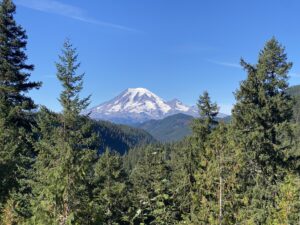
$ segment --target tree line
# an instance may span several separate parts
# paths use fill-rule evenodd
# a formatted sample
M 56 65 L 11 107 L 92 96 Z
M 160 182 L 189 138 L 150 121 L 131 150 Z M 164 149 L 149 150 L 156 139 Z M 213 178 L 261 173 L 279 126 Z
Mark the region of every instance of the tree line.
M 283 46 L 274 38 L 270 39 L 259 53 L 257 63 L 251 64 L 241 60 L 241 64 L 247 73 L 247 77 L 235 93 L 236 101 L 232 113 L 232 121 L 226 124 L 217 120 L 218 105 L 212 102 L 208 93 L 204 92 L 198 99 L 199 117 L 192 122 L 192 135 L 177 143 L 167 144 L 155 143 L 133 148 L 126 155 L 122 156 L 112 150 L 107 149 L 104 153 L 98 154 L 101 138 L 94 128 L 92 120 L 80 113 L 88 106 L 90 97 L 82 98 L 80 94 L 83 87 L 84 74 L 78 74 L 79 63 L 77 52 L 69 40 L 65 42 L 57 63 L 57 77 L 63 88 L 59 100 L 63 109 L 61 113 L 55 113 L 43 106 L 39 108 L 27 94 L 30 90 L 40 88 L 42 83 L 30 81 L 30 72 L 35 68 L 27 62 L 26 48 L 27 40 L 26 32 L 14 19 L 16 7 L 11 0 L 2 0 L 0 4 L 0 218 L 1 224 L 9 225 L 16 224 L 55 224 L 59 225 L 76 224 L 214 224 L 300 224 L 300 216 L 299 137 L 299 124 L 293 120 L 293 109 L 294 101 L 288 93 L 288 73 L 292 66 L 288 60 Z

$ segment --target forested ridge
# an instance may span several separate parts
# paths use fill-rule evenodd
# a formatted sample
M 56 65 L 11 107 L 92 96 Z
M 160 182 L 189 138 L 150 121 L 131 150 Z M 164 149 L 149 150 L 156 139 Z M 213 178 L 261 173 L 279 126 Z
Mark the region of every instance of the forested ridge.
M 150 120 L 140 124 L 134 126 L 142 129 L 146 131 L 159 141 L 164 142 L 171 142 L 180 141 L 186 137 L 191 135 L 192 131 L 191 124 L 194 118 L 193 116 L 188 115 L 180 113 L 174 115 L 172 115 L 160 120 Z M 219 117 L 215 119 L 218 121 L 222 121 L 226 123 L 230 122 L 231 118 L 230 116 L 227 116 L 223 118 Z
M 169 142 L 181 140 L 186 136 L 190 135 L 191 134 L 191 130 L 190 125 L 193 119 L 193 117 L 189 115 L 181 114 L 182 113 L 178 114 L 172 115 L 160 120 L 150 120 L 143 123 L 137 125 L 137 127 L 145 130 L 150 133 L 153 137 L 162 142 Z
M 158 141 L 148 133 L 141 129 L 135 128 L 125 125 L 120 125 L 116 124 L 106 121 L 96 121 L 92 120 L 93 126 L 93 132 L 98 133 L 100 140 L 100 145 L 99 152 L 102 153 L 108 148 L 117 152 L 122 155 L 128 152 L 132 148 L 139 146 L 154 143 Z
M 2 0 L 0 4 L 0 225 L 26 224 L 40 225 L 49 224 L 59 225 L 76 224 L 204 224 L 272 224 L 283 225 L 300 223 L 300 179 L 299 122 L 295 100 L 288 92 L 288 75 L 292 65 L 288 60 L 284 47 L 273 37 L 268 41 L 259 53 L 256 64 L 250 64 L 243 60 L 240 62 L 247 76 L 235 93 L 236 101 L 229 124 L 217 120 L 219 106 L 211 100 L 208 92 L 204 92 L 198 99 L 199 118 L 192 120 L 192 134 L 180 142 L 169 144 L 154 143 L 133 147 L 123 156 L 109 148 L 99 155 L 99 150 L 110 134 L 101 136 L 97 129 L 105 129 L 105 123 L 94 124 L 88 117 L 81 114 L 89 105 L 90 97 L 81 97 L 84 75 L 77 72 L 80 66 L 78 55 L 70 40 L 66 40 L 56 62 L 57 78 L 62 86 L 62 90 L 59 101 L 63 109 L 61 113 L 55 113 L 43 106 L 38 107 L 28 95 L 29 90 L 40 88 L 42 83 L 30 81 L 30 72 L 35 68 L 27 62 L 26 48 L 27 38 L 25 30 L 15 22 L 14 16 L 16 8 L 11 0 Z

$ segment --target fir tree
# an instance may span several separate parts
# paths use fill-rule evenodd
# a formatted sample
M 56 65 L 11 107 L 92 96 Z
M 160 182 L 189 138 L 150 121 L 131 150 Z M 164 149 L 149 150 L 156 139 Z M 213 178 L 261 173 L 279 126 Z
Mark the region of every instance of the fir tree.
M 1 99 L 6 102 L 12 107 L 19 107 L 18 112 L 22 114 L 22 110 L 31 110 L 35 108 L 33 100 L 25 95 L 29 90 L 39 88 L 41 83 L 31 82 L 29 81 L 30 73 L 33 69 L 33 65 L 27 64 L 27 57 L 25 53 L 27 42 L 27 37 L 24 29 L 15 22 L 14 16 L 16 8 L 11 0 L 3 0 L 0 5 L 0 70 L 0 89 Z M 21 120 L 20 115 L 15 116 L 19 116 L 20 122 L 17 117 L 15 122 L 21 125 L 28 121 Z
M 288 86 L 287 80 L 289 71 L 292 65 L 291 63 L 287 62 L 287 57 L 283 47 L 273 38 L 265 44 L 265 48 L 259 53 L 259 59 L 257 65 L 251 65 L 242 60 L 241 64 L 248 73 L 247 79 L 241 83 L 241 87 L 236 93 L 237 104 L 235 106 L 233 112 L 233 127 L 236 132 L 235 136 L 237 147 L 240 148 L 243 163 L 240 175 L 241 189 L 241 193 L 240 197 L 242 204 L 239 218 L 245 223 L 265 224 L 275 205 L 275 200 L 278 193 L 278 183 L 283 179 L 284 173 L 282 167 L 285 163 L 284 156 L 290 148 L 289 144 L 284 143 L 282 138 L 283 134 L 290 131 L 289 121 L 292 119 L 292 101 L 286 91 Z
M 207 91 L 204 91 L 203 95 L 200 96 L 197 104 L 200 118 L 195 119 L 192 125 L 193 133 L 194 138 L 201 144 L 209 134 L 212 130 L 218 123 L 216 119 L 216 117 L 219 113 L 219 109 L 216 103 L 212 103 L 209 95 Z
M 200 167 L 201 154 L 204 150 L 205 143 L 209 135 L 218 123 L 216 119 L 218 112 L 218 108 L 216 104 L 211 102 L 208 92 L 204 92 L 202 96 L 200 96 L 198 102 L 199 118 L 193 120 L 192 127 L 193 133 L 191 137 L 188 137 L 180 143 L 175 146 L 171 155 L 171 164 L 173 173 L 172 174 L 172 190 L 174 197 L 174 203 L 175 201 L 178 220 L 182 220 L 188 223 L 191 223 L 197 220 L 197 211 L 200 207 L 199 202 L 197 178 Z
M 149 146 L 145 149 L 145 155 L 141 158 L 132 172 L 130 179 L 133 185 L 133 204 L 135 212 L 131 220 L 132 224 L 174 224 L 176 220 L 176 216 L 174 214 L 174 207 L 172 194 L 170 190 L 170 168 L 166 161 L 165 155 L 165 151 L 163 148 L 154 146 Z
M 207 138 L 204 148 L 200 153 L 200 164 L 199 169 L 195 172 L 196 184 L 196 192 L 195 190 L 193 201 L 195 205 L 195 215 L 190 222 L 194 224 L 235 224 L 234 214 L 235 202 L 234 196 L 235 194 L 237 184 L 236 177 L 236 171 L 238 171 L 238 163 L 235 159 L 235 152 L 233 147 L 230 142 L 230 137 L 228 128 L 224 123 L 220 123 L 211 133 Z
M 216 103 L 212 103 L 209 95 L 206 90 L 199 98 L 198 103 L 198 108 L 200 117 L 194 120 L 192 126 L 193 131 L 191 143 L 192 143 L 189 153 L 190 154 L 189 159 L 191 169 L 190 170 L 191 181 L 192 193 L 191 192 L 192 198 L 191 209 L 189 219 L 192 222 L 196 222 L 198 219 L 197 212 L 195 211 L 199 210 L 201 198 L 199 191 L 203 191 L 199 184 L 201 183 L 200 179 L 199 174 L 205 173 L 208 165 L 208 160 L 209 160 L 205 154 L 205 146 L 209 136 L 218 123 L 216 117 L 219 112 L 218 107 Z
M 32 126 L 34 123 L 31 111 L 36 107 L 32 99 L 25 94 L 32 89 L 36 89 L 40 87 L 41 83 L 29 81 L 30 73 L 33 69 L 33 65 L 27 64 L 27 57 L 25 52 L 27 43 L 27 38 L 25 30 L 15 22 L 14 16 L 16 8 L 11 0 L 4 0 L 0 2 L 0 169 L 1 173 L 0 178 L 0 211 L 10 194 L 11 199 L 9 204 L 11 209 L 10 213 L 15 213 L 22 217 L 26 217 L 30 216 L 27 199 L 30 194 L 30 187 L 28 183 L 30 176 L 29 172 L 33 159 L 34 154 L 32 146 Z M 5 206 L 7 213 L 9 206 Z
M 90 209 L 90 198 L 88 184 L 88 174 L 90 174 L 92 169 L 92 161 L 96 151 L 94 149 L 97 137 L 92 133 L 92 127 L 90 121 L 84 116 L 80 115 L 81 110 L 85 109 L 88 104 L 88 98 L 81 99 L 79 94 L 82 89 L 82 83 L 83 75 L 77 75 L 76 72 L 79 67 L 76 51 L 72 46 L 68 40 L 64 45 L 63 54 L 60 58 L 60 63 L 57 63 L 57 76 L 64 87 L 59 100 L 63 108 L 62 115 L 57 115 L 53 114 L 47 110 L 42 111 L 39 121 L 40 133 L 40 141 L 35 145 L 39 153 L 35 165 L 36 179 L 33 192 L 34 193 L 33 208 L 34 216 L 32 222 L 39 224 L 69 224 L 74 223 L 85 224 L 89 224 L 91 220 Z
M 94 185 L 93 194 L 93 215 L 94 224 L 129 224 L 129 219 L 128 214 L 129 212 L 130 202 L 128 193 L 130 192 L 130 186 L 128 181 L 128 177 L 123 167 L 123 162 L 121 156 L 114 152 L 111 152 L 107 149 L 104 154 L 100 156 L 95 166 L 93 177 L 93 187 Z

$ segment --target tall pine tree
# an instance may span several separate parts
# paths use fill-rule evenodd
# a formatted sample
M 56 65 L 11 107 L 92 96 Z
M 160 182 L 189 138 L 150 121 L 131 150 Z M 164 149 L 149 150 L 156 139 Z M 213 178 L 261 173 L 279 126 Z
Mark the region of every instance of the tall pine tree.
M 172 173 L 173 190 L 174 194 L 174 199 L 178 207 L 180 214 L 180 218 L 184 220 L 187 223 L 192 223 L 197 224 L 199 221 L 199 211 L 201 207 L 201 195 L 205 190 L 199 185 L 205 185 L 201 180 L 200 174 L 205 174 L 206 168 L 210 160 L 206 158 L 205 151 L 206 142 L 211 132 L 214 130 L 218 123 L 216 119 L 218 112 L 218 108 L 217 104 L 211 102 L 209 94 L 205 91 L 199 98 L 198 102 L 199 118 L 195 119 L 192 124 L 192 128 L 193 132 L 191 137 L 186 138 L 181 144 L 179 144 L 172 155 L 172 162 L 174 173 Z
M 191 208 L 190 216 L 187 221 L 194 224 L 201 223 L 201 219 L 207 219 L 207 214 L 205 218 L 203 217 L 199 217 L 199 210 L 204 209 L 201 202 L 204 197 L 205 192 L 208 191 L 205 187 L 206 183 L 205 184 L 203 175 L 207 175 L 207 171 L 209 164 L 209 159 L 206 153 L 206 147 L 209 136 L 218 124 L 216 117 L 219 111 L 217 104 L 212 102 L 209 95 L 206 90 L 199 98 L 198 103 L 198 108 L 200 117 L 194 120 L 192 125 L 193 131 L 192 138 L 192 147 L 190 151 L 194 152 L 194 156 L 189 157 L 191 162 L 196 160 L 194 167 L 196 168 L 192 171 L 192 175 L 194 180 L 193 187 L 192 197 Z
M 39 119 L 40 135 L 40 140 L 37 144 L 36 147 L 39 154 L 36 161 L 35 168 L 36 178 L 33 191 L 34 197 L 32 204 L 34 216 L 31 221 L 37 224 L 60 224 L 60 225 L 77 223 L 80 224 L 89 224 L 91 220 L 90 206 L 91 200 L 89 192 L 89 175 L 92 171 L 92 161 L 95 157 L 96 151 L 97 136 L 91 133 L 92 129 L 91 123 L 88 118 L 80 115 L 80 112 L 87 107 L 89 98 L 85 98 L 81 99 L 79 95 L 82 88 L 83 80 L 83 75 L 77 75 L 76 72 L 80 65 L 77 61 L 76 49 L 73 48 L 69 41 L 64 42 L 63 53 L 57 66 L 57 77 L 64 87 L 59 100 L 63 108 L 62 114 L 58 115 L 52 114 L 47 110 L 43 110 Z
M 235 150 L 230 139 L 230 132 L 229 125 L 225 125 L 224 122 L 220 122 L 219 124 L 208 136 L 203 149 L 200 153 L 200 161 L 199 168 L 195 174 L 196 181 L 195 190 L 193 201 L 196 206 L 195 214 L 196 215 L 191 222 L 194 224 L 235 224 L 234 211 L 236 207 L 235 195 L 237 187 L 236 173 L 239 171 L 239 163 L 236 161 Z
M 290 96 L 286 93 L 288 85 L 287 81 L 288 77 L 288 73 L 293 64 L 287 62 L 287 57 L 283 47 L 279 44 L 275 38 L 273 38 L 265 44 L 265 48 L 259 54 L 258 64 L 254 65 L 249 64 L 242 60 L 241 64 L 248 73 L 247 79 L 241 83 L 241 87 L 236 93 L 236 98 L 237 102 L 233 111 L 233 128 L 235 132 L 236 147 L 240 148 L 243 163 L 241 172 L 239 175 L 241 185 L 240 194 L 240 199 L 242 204 L 238 218 L 246 224 L 266 224 L 268 219 L 271 215 L 273 210 L 276 205 L 275 200 L 279 192 L 278 187 L 284 176 L 285 154 L 290 149 L 288 144 L 283 141 L 283 134 L 290 131 L 289 121 L 292 119 L 292 102 Z
M 30 177 L 29 170 L 32 164 L 34 154 L 32 146 L 32 130 L 33 120 L 31 111 L 36 107 L 32 99 L 25 94 L 32 89 L 36 89 L 40 87 L 41 83 L 29 81 L 30 73 L 33 69 L 33 65 L 27 63 L 27 57 L 25 52 L 27 43 L 27 38 L 25 30 L 15 22 L 14 15 L 17 9 L 11 0 L 4 0 L 0 2 L 0 172 L 0 211 L 10 194 L 12 198 L 9 209 L 6 207 L 6 212 L 15 213 L 22 217 L 26 217 L 30 216 L 27 199 L 30 192 L 30 188 L 27 181 Z

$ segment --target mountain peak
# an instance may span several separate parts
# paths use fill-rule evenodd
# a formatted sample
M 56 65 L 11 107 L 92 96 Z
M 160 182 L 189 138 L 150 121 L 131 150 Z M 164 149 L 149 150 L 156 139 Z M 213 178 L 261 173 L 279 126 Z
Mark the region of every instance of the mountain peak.
M 130 95 L 136 97 L 140 97 L 144 95 L 150 97 L 158 98 L 160 99 L 159 97 L 152 92 L 145 88 L 144 88 L 138 87 L 140 88 L 129 88 L 124 92 L 122 93 L 125 94 Z
M 134 92 L 145 93 L 149 93 L 149 91 L 151 94 L 151 91 L 148 90 L 148 89 L 140 87 L 136 88 L 128 88 L 127 91 L 130 92 Z
M 174 99 L 170 101 L 168 101 L 168 103 L 173 109 L 173 110 L 181 112 L 188 112 L 190 109 L 190 107 L 184 104 L 179 100 L 175 98 L 176 99 Z
M 119 95 L 113 99 L 89 110 L 91 117 L 95 119 L 101 119 L 110 120 L 114 122 L 120 122 L 124 123 L 124 120 L 129 123 L 134 122 L 142 122 L 151 119 L 159 119 L 163 117 L 169 113 L 172 109 L 164 100 L 145 88 L 128 88 Z
M 148 120 L 155 119 L 162 119 L 168 116 L 173 115 L 179 113 L 183 113 L 188 115 L 197 116 L 198 114 L 196 108 L 187 106 L 177 99 L 167 102 L 158 96 L 145 88 L 140 87 L 136 88 L 129 88 L 124 91 L 116 97 L 111 100 L 101 104 L 85 112 L 89 113 L 91 118 L 95 119 L 99 119 L 108 120 L 113 122 L 129 124 L 136 123 L 140 123 Z

